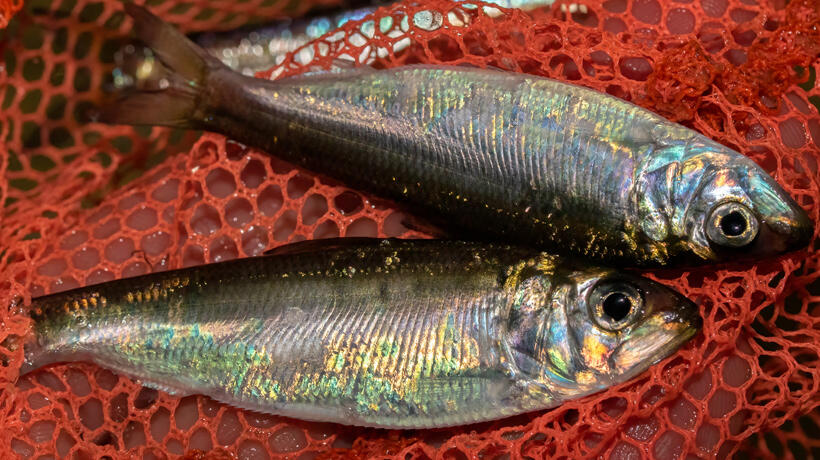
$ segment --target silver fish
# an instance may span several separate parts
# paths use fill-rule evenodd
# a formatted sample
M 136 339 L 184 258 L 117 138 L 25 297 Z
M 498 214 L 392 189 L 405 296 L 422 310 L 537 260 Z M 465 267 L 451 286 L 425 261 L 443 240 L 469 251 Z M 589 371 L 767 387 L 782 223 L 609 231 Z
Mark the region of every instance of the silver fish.
M 473 423 L 551 407 L 628 380 L 676 350 L 697 332 L 700 322 L 696 306 L 673 291 L 647 279 L 613 270 L 573 264 L 560 258 L 524 249 L 437 240 L 406 241 L 349 238 L 298 243 L 275 250 L 271 255 L 152 274 L 97 285 L 35 299 L 31 306 L 34 334 L 23 343 L 27 359 L 26 372 L 54 362 L 86 360 L 136 378 L 146 385 L 180 395 L 203 394 L 240 408 L 310 420 L 390 428 L 427 428 Z
M 150 76 L 139 80 L 144 87 L 121 93 L 119 101 L 103 109 L 100 116 L 108 122 L 197 128 L 219 132 L 315 171 L 333 176 L 351 186 L 402 202 L 434 222 L 472 238 L 500 240 L 631 266 L 679 266 L 772 256 L 807 246 L 815 226 L 801 207 L 774 180 L 750 159 L 700 134 L 618 98 L 581 87 L 526 74 L 463 67 L 411 66 L 380 70 L 365 67 L 332 73 L 304 75 L 275 81 L 250 78 L 231 71 L 165 23 L 131 3 L 125 7 L 134 17 L 138 37 L 156 50 L 157 59 Z
M 348 22 L 363 19 L 376 11 L 376 7 L 365 7 L 314 18 L 283 21 L 250 29 L 245 28 L 237 31 L 199 34 L 193 40 L 229 67 L 246 75 L 253 75 L 257 72 L 267 70 L 281 63 L 287 53 L 295 51 L 311 41 L 341 27 Z M 555 0 L 489 0 L 487 3 L 506 8 L 517 8 L 527 11 L 550 6 Z M 433 26 L 435 21 L 431 12 L 426 20 L 423 11 L 412 20 L 413 25 L 424 25 Z M 358 27 L 363 36 L 371 36 L 376 27 L 375 20 L 365 21 Z M 448 24 L 465 26 L 468 21 L 465 16 L 461 16 L 454 12 L 449 12 Z M 305 47 L 296 58 L 305 63 L 313 59 L 313 50 Z M 411 22 L 406 17 L 398 20 L 398 28 L 395 32 L 407 31 Z M 380 20 L 379 27 L 386 32 L 396 20 L 391 17 Z M 398 41 L 393 48 L 394 53 L 400 51 L 409 45 L 409 41 Z M 488 8 L 484 11 L 490 16 L 496 16 L 499 10 Z M 342 38 L 330 36 L 326 39 L 331 42 Z

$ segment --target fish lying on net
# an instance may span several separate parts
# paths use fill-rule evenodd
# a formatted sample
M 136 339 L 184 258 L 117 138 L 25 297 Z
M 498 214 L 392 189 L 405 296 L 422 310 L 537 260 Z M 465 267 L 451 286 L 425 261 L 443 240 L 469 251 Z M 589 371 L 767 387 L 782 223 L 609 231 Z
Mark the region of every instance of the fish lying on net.
M 813 223 L 795 201 L 752 160 L 697 133 L 622 100 L 584 88 L 524 74 L 462 67 L 412 66 L 383 70 L 364 68 L 299 76 L 273 82 L 236 74 L 148 11 L 127 3 L 126 10 L 134 17 L 138 37 L 155 50 L 158 59 L 145 75 L 138 90 L 123 92 L 118 102 L 102 110 L 103 121 L 199 128 L 220 132 L 312 170 L 322 172 L 352 185 L 408 204 L 415 211 L 473 238 L 509 241 L 614 263 L 643 266 L 685 265 L 773 255 L 806 246 L 813 232 Z
M 193 40 L 228 66 L 246 75 L 252 75 L 260 71 L 268 70 L 281 62 L 287 53 L 295 51 L 309 42 L 322 36 L 342 26 L 349 21 L 362 19 L 375 11 L 376 7 L 364 7 L 306 19 L 277 21 L 275 23 L 227 32 L 215 32 L 199 34 Z M 528 10 L 550 6 L 555 0 L 492 0 L 487 3 L 507 8 L 517 8 Z M 371 20 L 363 23 L 359 28 L 365 36 L 370 36 L 376 24 Z M 393 47 L 395 53 L 408 46 L 409 42 L 400 40 Z M 448 22 L 458 24 L 463 21 L 455 13 L 451 12 L 453 18 Z M 303 61 L 309 61 L 311 50 L 305 48 Z M 409 29 L 409 21 L 405 18 L 404 23 L 401 29 Z M 395 20 L 388 20 L 391 24 Z
M 612 270 L 579 265 L 531 250 L 438 240 L 389 240 L 346 238 L 297 243 L 274 250 L 270 255 L 152 274 L 100 284 L 35 299 L 31 307 L 35 334 L 26 346 L 26 372 L 56 361 L 88 360 L 174 394 L 203 394 L 238 407 L 304 419 L 393 428 L 437 427 L 471 423 L 547 408 L 625 381 L 672 353 L 695 334 L 701 323 L 696 306 L 676 292 L 644 278 Z

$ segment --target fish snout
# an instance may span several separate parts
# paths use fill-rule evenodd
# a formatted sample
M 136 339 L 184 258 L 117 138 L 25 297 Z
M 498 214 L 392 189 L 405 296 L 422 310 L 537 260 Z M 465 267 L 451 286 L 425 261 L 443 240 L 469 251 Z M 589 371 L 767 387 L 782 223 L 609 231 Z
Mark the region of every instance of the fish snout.
M 785 249 L 788 251 L 800 250 L 808 246 L 812 241 L 815 229 L 815 223 L 808 214 L 802 207 L 796 205 L 794 212 L 794 216 L 791 220 L 789 227 L 785 233 L 784 238 Z
M 807 247 L 812 241 L 815 229 L 815 223 L 803 209 L 795 204 L 788 213 L 777 215 L 759 215 L 760 222 L 758 234 L 752 244 L 744 248 L 738 248 L 742 254 L 736 254 L 742 258 L 755 258 L 775 256 L 784 253 L 801 250 Z

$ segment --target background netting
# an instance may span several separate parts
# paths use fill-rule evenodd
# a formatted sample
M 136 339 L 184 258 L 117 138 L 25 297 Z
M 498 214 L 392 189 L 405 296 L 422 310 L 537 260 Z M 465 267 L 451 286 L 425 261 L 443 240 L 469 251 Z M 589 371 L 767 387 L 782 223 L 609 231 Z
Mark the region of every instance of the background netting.
M 807 252 L 751 265 L 652 274 L 702 305 L 704 331 L 691 344 L 633 382 L 552 410 L 480 425 L 445 430 L 383 431 L 304 422 L 234 410 L 203 397 L 175 398 L 86 363 L 56 365 L 17 380 L 22 350 L 0 347 L 0 457 L 49 458 L 227 458 L 262 459 L 284 455 L 298 459 L 379 456 L 403 458 L 510 458 L 577 457 L 686 459 L 720 457 L 740 452 L 767 459 L 819 455 L 820 325 L 819 252 L 814 244 Z M 82 123 L 84 110 L 102 95 L 100 87 L 111 68 L 117 41 L 131 30 L 118 1 L 29 0 L 2 34 L 3 71 L 0 75 L 0 200 L 0 302 L 7 306 L 15 295 L 24 298 L 141 273 L 259 254 L 267 248 L 303 239 L 342 236 L 423 236 L 405 229 L 401 207 L 366 196 L 216 135 Z M 365 62 L 379 48 L 388 51 L 376 67 L 418 62 L 488 65 L 570 81 L 628 99 L 691 127 L 754 158 L 817 218 L 819 209 L 820 93 L 814 79 L 820 64 L 820 5 L 814 0 L 628 0 L 584 1 L 588 13 L 562 14 L 560 6 L 527 14 L 510 10 L 493 19 L 482 10 L 439 0 L 381 8 L 376 16 L 394 18 L 364 36 L 353 21 L 343 34 L 311 44 L 312 65 L 326 65 L 343 54 Z M 150 8 L 187 32 L 225 28 L 302 11 L 318 2 L 267 0 L 151 0 Z M 0 308 L 0 340 L 26 332 L 25 316 Z M 306 68 L 289 57 L 275 74 L 294 74 Z M 393 44 L 410 38 L 410 48 L 392 54 Z
M 0 3 L 0 27 L 5 27 L 10 19 L 22 6 L 22 1 L 16 0 L 2 0 Z

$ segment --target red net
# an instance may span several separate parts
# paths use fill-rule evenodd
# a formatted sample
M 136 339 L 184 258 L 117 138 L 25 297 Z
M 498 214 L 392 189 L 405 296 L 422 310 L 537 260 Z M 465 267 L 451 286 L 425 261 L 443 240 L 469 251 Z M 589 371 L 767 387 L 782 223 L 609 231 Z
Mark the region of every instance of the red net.
M 18 0 L 0 0 L 0 27 L 5 27 L 8 23 L 8 22 L 14 14 L 21 9 L 22 5 L 22 1 Z
M 0 347 L 0 457 L 49 458 L 231 458 L 389 456 L 400 458 L 527 458 L 601 456 L 608 458 L 707 458 L 741 451 L 766 458 L 817 454 L 820 360 L 818 253 L 814 245 L 808 252 L 749 265 L 653 275 L 700 303 L 705 322 L 702 334 L 683 350 L 629 384 L 545 412 L 452 430 L 383 431 L 310 423 L 234 410 L 203 397 L 175 398 L 88 364 L 58 364 L 17 380 L 22 351 Z M 421 236 L 402 227 L 402 210 L 218 136 L 80 123 L 83 111 L 97 98 L 118 41 L 131 29 L 118 1 L 31 0 L 4 32 L 0 127 L 2 222 L 0 230 L 0 302 L 153 271 L 253 255 L 285 242 L 335 236 Z M 571 81 L 639 103 L 751 156 L 817 218 L 820 189 L 817 159 L 820 146 L 820 90 L 817 86 L 820 6 L 811 0 L 709 0 L 613 0 L 584 2 L 588 12 L 562 13 L 560 7 L 531 13 L 509 10 L 494 18 L 477 9 L 439 0 L 380 9 L 378 17 L 393 16 L 393 34 L 377 26 L 374 37 L 362 37 L 355 21 L 345 26 L 345 39 L 313 43 L 314 64 L 326 65 L 341 54 L 358 58 L 410 38 L 411 47 L 376 60 L 377 67 L 419 62 L 488 65 Z M 285 13 L 301 13 L 306 1 L 149 1 L 157 14 L 189 31 L 228 27 Z M 0 344 L 9 335 L 26 333 L 26 317 L 4 308 L 0 310 Z M 288 58 L 283 73 L 297 73 L 306 67 Z

